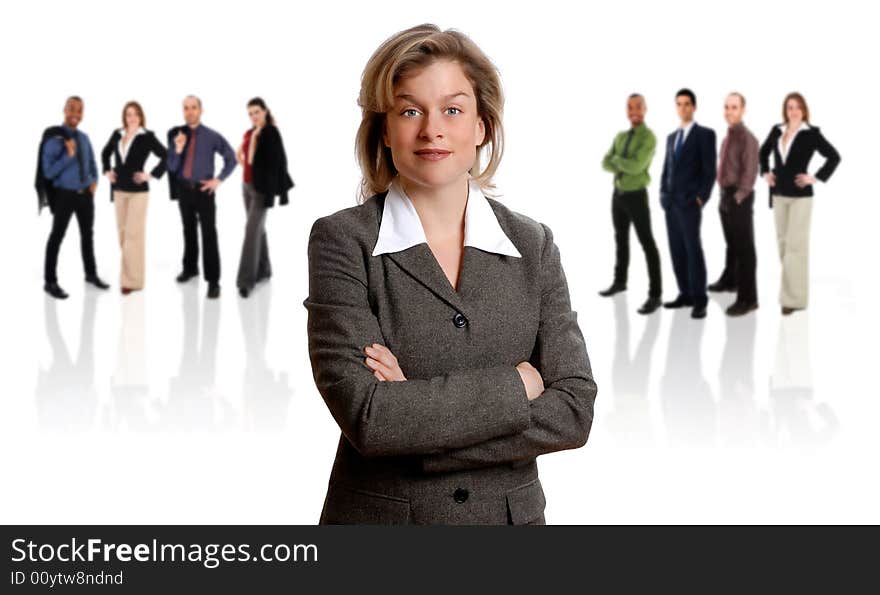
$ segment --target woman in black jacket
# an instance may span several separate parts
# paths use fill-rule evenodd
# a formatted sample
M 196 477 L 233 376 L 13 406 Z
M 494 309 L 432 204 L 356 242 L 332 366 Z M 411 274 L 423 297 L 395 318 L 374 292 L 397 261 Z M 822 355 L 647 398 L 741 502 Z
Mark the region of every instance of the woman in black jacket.
M 265 227 L 266 209 L 274 206 L 275 196 L 279 196 L 281 206 L 288 203 L 288 190 L 294 186 L 287 170 L 287 161 L 282 140 L 273 118 L 263 99 L 256 97 L 247 102 L 248 114 L 254 126 L 245 133 L 242 143 L 237 152 L 237 157 L 243 168 L 243 193 L 247 219 L 237 279 L 240 296 L 247 298 L 257 282 L 271 277 L 271 271 Z
M 111 199 L 115 204 L 119 242 L 122 253 L 120 277 L 121 290 L 124 295 L 144 287 L 145 256 L 145 225 L 149 191 L 148 180 L 152 177 L 159 179 L 165 172 L 167 151 L 151 130 L 146 130 L 144 111 L 138 102 L 132 101 L 125 104 L 122 117 L 123 127 L 114 131 L 102 151 L 103 172 L 112 184 Z M 144 170 L 145 163 L 151 153 L 160 159 L 148 175 Z M 111 157 L 115 165 L 111 166 Z
M 783 316 L 806 308 L 808 299 L 808 265 L 809 233 L 812 207 L 813 185 L 817 179 L 826 183 L 841 160 L 837 151 L 824 137 L 818 128 L 809 124 L 809 111 L 804 97 L 798 93 L 790 93 L 785 99 L 783 106 L 784 123 L 773 127 L 760 150 L 761 173 L 770 187 L 770 204 L 774 211 L 778 245 L 782 268 L 780 299 Z M 807 166 L 816 151 L 825 158 L 825 164 L 813 175 L 807 173 Z M 775 164 L 771 170 L 769 161 L 772 153 Z

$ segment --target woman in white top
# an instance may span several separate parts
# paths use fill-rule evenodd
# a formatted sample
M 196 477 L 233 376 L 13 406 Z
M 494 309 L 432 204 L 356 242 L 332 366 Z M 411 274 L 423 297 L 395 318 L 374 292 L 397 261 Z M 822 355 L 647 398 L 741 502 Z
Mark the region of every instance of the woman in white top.
M 812 206 L 813 186 L 816 181 L 827 182 L 841 160 L 837 150 L 824 138 L 818 127 L 809 124 L 809 110 L 803 95 L 791 92 L 784 100 L 782 113 L 785 122 L 772 128 L 760 150 L 761 172 L 770 189 L 770 204 L 774 211 L 779 253 L 782 264 L 782 274 L 780 300 L 783 315 L 789 315 L 797 310 L 806 309 L 808 301 L 808 263 L 809 235 Z M 813 175 L 807 172 L 808 163 L 816 152 L 825 157 L 825 164 Z M 774 166 L 770 167 L 770 155 L 774 156 Z
M 118 238 L 122 253 L 120 276 L 121 292 L 125 295 L 143 288 L 145 269 L 145 227 L 149 188 L 148 182 L 150 178 L 160 178 L 165 172 L 167 150 L 151 131 L 145 129 L 145 118 L 143 110 L 139 103 L 132 101 L 125 104 L 122 115 L 123 127 L 114 131 L 102 151 L 103 172 L 111 183 L 111 199 L 115 204 Z M 150 153 L 155 155 L 159 161 L 148 174 L 143 170 Z
M 319 219 L 312 228 L 309 245 L 308 339 L 316 385 L 342 433 L 321 518 L 322 523 L 499 524 L 543 524 L 545 500 L 535 459 L 540 455 L 583 446 L 589 433 L 596 391 L 584 342 L 571 305 L 557 247 L 549 228 L 485 196 L 501 157 L 503 96 L 497 70 L 473 41 L 456 31 L 425 24 L 395 34 L 377 49 L 364 70 L 359 101 L 363 115 L 355 144 L 362 171 L 362 204 Z M 485 168 L 480 165 L 480 153 L 489 154 Z

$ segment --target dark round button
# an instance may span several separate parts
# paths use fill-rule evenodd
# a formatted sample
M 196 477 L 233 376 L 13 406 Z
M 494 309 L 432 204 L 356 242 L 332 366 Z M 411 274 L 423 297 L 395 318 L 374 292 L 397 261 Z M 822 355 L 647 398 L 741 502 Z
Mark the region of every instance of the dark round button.
M 453 319 L 453 324 L 458 328 L 464 328 L 467 324 L 467 319 L 460 313 L 456 313 Z
M 453 492 L 453 497 L 456 502 L 460 504 L 466 502 L 468 498 L 469 494 L 468 490 L 462 488 L 458 488 Z

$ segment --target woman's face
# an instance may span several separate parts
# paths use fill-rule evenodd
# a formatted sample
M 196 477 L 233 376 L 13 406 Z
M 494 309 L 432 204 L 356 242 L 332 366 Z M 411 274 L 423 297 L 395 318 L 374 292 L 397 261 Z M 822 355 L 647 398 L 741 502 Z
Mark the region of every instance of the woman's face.
M 254 106 L 248 107 L 248 114 L 253 126 L 260 127 L 264 126 L 266 121 L 266 111 L 259 106 Z
M 477 104 L 474 90 L 459 64 L 448 60 L 440 60 L 410 74 L 399 81 L 394 90 L 395 97 L 393 108 L 386 114 L 385 145 L 390 147 L 394 164 L 407 186 L 420 186 L 432 189 L 438 189 L 459 183 L 466 178 L 476 159 L 477 147 L 485 138 L 485 126 L 477 111 Z
M 126 128 L 131 129 L 136 128 L 140 126 L 140 118 L 135 107 L 129 106 L 125 111 L 125 118 Z
M 786 105 L 786 115 L 789 124 L 798 125 L 803 121 L 803 112 L 799 102 L 795 99 L 789 99 Z

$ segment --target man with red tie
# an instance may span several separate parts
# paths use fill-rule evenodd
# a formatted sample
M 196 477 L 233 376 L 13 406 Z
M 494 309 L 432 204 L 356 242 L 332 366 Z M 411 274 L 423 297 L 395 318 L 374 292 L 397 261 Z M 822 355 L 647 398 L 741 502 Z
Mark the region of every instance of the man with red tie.
M 745 98 L 739 93 L 729 93 L 725 101 L 724 116 L 730 127 L 722 144 L 717 172 L 717 178 L 721 195 L 719 211 L 726 244 L 726 254 L 725 267 L 718 281 L 709 285 L 708 289 L 715 292 L 737 291 L 737 299 L 725 312 L 731 316 L 741 316 L 758 308 L 756 285 L 756 254 L 754 242 L 753 220 L 754 186 L 758 171 L 759 142 L 744 124 Z
M 201 229 L 203 256 L 204 277 L 209 285 L 207 296 L 212 299 L 220 296 L 220 261 L 215 218 L 216 214 L 215 194 L 222 181 L 226 180 L 236 166 L 234 151 L 224 137 L 217 132 L 201 124 L 202 104 L 198 97 L 190 95 L 183 100 L 183 114 L 187 125 L 173 128 L 168 133 L 169 152 L 167 161 L 172 200 L 177 198 L 183 226 L 184 242 L 183 268 L 176 281 L 183 283 L 198 275 L 198 246 L 197 226 Z M 222 155 L 224 164 L 220 174 L 215 177 L 214 168 L 214 154 Z

